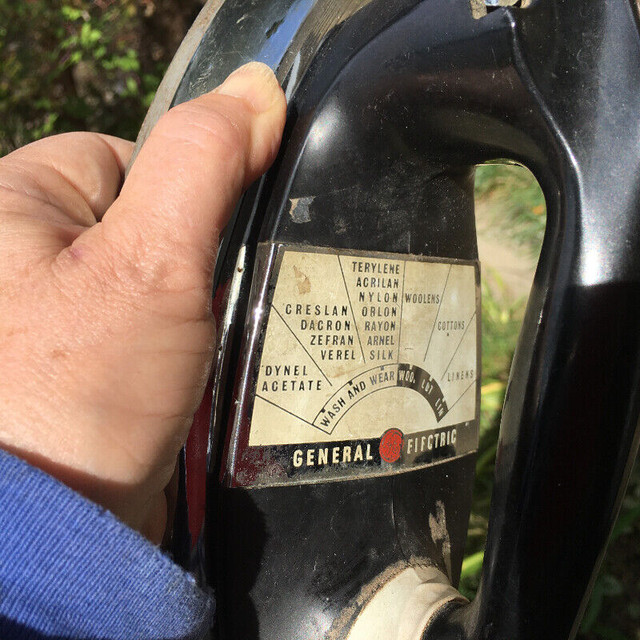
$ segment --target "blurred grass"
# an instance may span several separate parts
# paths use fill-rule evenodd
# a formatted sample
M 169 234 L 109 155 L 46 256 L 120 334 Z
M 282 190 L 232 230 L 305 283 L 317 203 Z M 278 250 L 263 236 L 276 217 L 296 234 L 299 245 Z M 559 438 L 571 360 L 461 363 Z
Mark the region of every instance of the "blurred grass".
M 476 199 L 485 203 L 495 211 L 492 221 L 502 236 L 516 245 L 527 249 L 537 256 L 542 240 L 546 223 L 546 209 L 544 197 L 538 183 L 529 171 L 518 165 L 500 164 L 490 164 L 477 167 L 475 187 Z
M 510 364 L 516 344 L 526 304 L 526 299 L 513 299 L 498 273 L 483 265 L 482 298 L 482 326 L 483 380 L 481 395 L 480 437 L 473 502 L 461 579 L 460 589 L 469 599 L 474 596 L 479 585 L 487 528 L 498 432 Z M 640 640 L 640 550 L 637 543 L 640 535 L 640 465 L 635 465 L 618 520 L 614 528 L 605 560 L 598 576 L 580 628 L 578 640 Z M 476 176 L 476 200 L 491 212 L 491 228 L 499 230 L 500 236 L 517 248 L 523 248 L 537 256 L 542 242 L 546 220 L 544 198 L 535 178 L 524 168 L 513 165 L 486 165 L 478 168 Z
M 76 130 L 91 130 L 134 139 L 160 80 L 177 46 L 202 4 L 202 0 L 0 0 L 0 155 L 47 135 Z

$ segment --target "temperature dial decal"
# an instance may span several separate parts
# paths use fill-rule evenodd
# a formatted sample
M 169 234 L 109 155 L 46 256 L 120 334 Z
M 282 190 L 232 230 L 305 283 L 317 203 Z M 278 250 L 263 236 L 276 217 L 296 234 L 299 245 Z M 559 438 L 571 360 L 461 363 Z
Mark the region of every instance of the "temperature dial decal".
M 355 463 L 401 465 L 434 461 L 434 448 L 458 455 L 477 448 L 478 356 L 478 269 L 476 263 L 425 258 L 420 256 L 313 248 L 281 247 L 273 276 L 270 303 L 256 385 L 248 446 L 253 447 L 286 447 L 291 453 L 291 469 Z

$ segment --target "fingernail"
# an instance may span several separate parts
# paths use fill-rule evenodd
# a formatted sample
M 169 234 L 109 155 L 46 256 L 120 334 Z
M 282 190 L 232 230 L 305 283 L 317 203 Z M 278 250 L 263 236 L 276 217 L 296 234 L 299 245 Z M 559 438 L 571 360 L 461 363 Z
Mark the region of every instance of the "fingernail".
M 266 64 L 254 61 L 244 65 L 229 75 L 225 81 L 214 92 L 243 99 L 249 103 L 257 113 L 267 112 L 278 100 L 281 89 L 273 72 Z

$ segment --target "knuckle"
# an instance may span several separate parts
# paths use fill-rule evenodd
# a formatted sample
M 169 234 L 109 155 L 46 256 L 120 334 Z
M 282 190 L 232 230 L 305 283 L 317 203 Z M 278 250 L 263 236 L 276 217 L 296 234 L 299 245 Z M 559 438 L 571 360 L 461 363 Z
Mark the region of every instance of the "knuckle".
M 126 243 L 115 241 L 105 233 L 99 246 L 89 243 L 76 243 L 58 255 L 59 272 L 68 284 L 71 275 L 75 284 L 83 290 L 90 290 L 95 298 L 101 300 L 108 306 L 114 306 L 134 312 L 141 310 L 148 312 L 172 308 L 175 321 L 201 314 L 209 307 L 211 294 L 208 279 L 202 275 L 203 269 L 194 268 L 194 255 L 188 248 L 178 242 L 168 242 L 162 247 L 151 247 L 142 236 L 142 230 L 131 230 Z
M 223 96 L 218 96 L 218 100 L 197 100 L 181 104 L 171 110 L 164 116 L 159 133 L 176 141 L 195 145 L 213 156 L 213 153 L 222 153 L 226 161 L 243 159 L 251 145 L 251 126 L 244 114 L 244 108 L 234 108 L 230 100 L 222 100 Z

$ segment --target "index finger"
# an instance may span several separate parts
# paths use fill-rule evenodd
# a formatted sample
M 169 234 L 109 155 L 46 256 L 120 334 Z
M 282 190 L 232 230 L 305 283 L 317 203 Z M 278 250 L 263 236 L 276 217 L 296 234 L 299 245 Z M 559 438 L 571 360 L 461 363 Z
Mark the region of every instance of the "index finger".
M 49 137 L 33 143 L 15 151 L 0 160 L 0 185 L 5 192 L 17 198 L 34 198 L 54 207 L 75 221 L 89 226 L 100 220 L 119 194 L 124 178 L 125 169 L 133 151 L 133 143 L 111 136 L 94 133 L 69 133 Z

